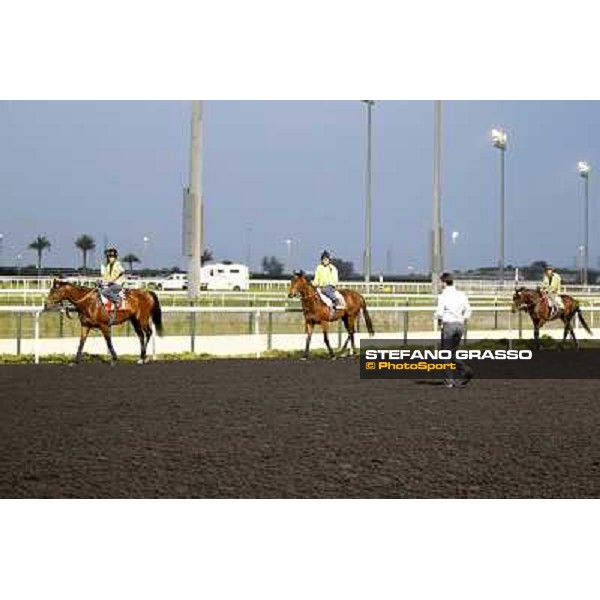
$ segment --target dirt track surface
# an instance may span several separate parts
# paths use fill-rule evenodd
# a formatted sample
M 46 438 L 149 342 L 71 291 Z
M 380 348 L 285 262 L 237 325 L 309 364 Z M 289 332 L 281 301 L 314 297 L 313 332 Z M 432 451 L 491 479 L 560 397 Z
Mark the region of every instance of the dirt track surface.
M 71 367 L 54 365 L 0 366 L 0 497 L 100 497 L 300 498 L 549 497 L 600 497 L 600 381 L 475 381 L 466 389 L 450 389 L 408 381 L 360 381 L 357 361 L 220 360 L 177 363 L 158 363 L 141 367 L 125 364 L 112 368 L 102 364 Z

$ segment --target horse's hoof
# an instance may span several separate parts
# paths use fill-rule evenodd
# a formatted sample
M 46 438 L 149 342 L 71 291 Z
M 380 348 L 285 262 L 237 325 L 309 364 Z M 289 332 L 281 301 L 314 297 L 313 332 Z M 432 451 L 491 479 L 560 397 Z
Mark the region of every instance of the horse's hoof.
M 112 367 L 116 366 L 117 362 L 116 360 L 112 360 L 110 363 L 111 368 Z
M 147 359 L 138 359 L 137 362 L 138 365 L 143 365 L 147 363 Z
M 300 360 L 303 361 L 307 361 L 308 359 L 308 357 L 304 356 L 300 357 Z

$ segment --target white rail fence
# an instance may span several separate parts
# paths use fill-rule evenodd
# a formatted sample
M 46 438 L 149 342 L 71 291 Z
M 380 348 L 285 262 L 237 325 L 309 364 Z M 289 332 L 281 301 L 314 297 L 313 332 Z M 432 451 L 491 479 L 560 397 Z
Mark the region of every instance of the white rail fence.
M 261 356 L 267 350 L 298 350 L 304 347 L 305 337 L 302 328 L 301 308 L 268 306 L 250 307 L 165 306 L 162 312 L 166 314 L 186 314 L 190 316 L 188 334 L 159 337 L 153 336 L 150 351 L 152 355 L 183 352 L 204 353 L 224 356 L 245 355 Z M 0 339 L 0 354 L 33 354 L 35 363 L 40 363 L 40 356 L 50 354 L 71 354 L 75 351 L 78 337 L 42 338 L 40 323 L 46 313 L 41 306 L 0 306 L 0 313 L 17 315 L 16 337 Z M 375 337 L 403 339 L 404 344 L 410 339 L 427 339 L 438 335 L 433 317 L 433 306 L 374 306 L 369 309 L 370 314 L 394 313 L 401 317 L 402 326 L 395 331 L 376 332 Z M 528 317 L 521 312 L 514 314 L 509 306 L 473 306 L 473 314 L 492 313 L 496 316 L 494 329 L 478 329 L 466 327 L 465 337 L 471 336 L 493 338 L 521 339 L 524 333 L 531 335 L 531 325 Z M 196 317 L 203 314 L 221 314 L 225 316 L 232 313 L 249 315 L 252 325 L 246 334 L 198 335 Z M 273 332 L 273 314 L 298 313 L 298 334 L 282 334 Z M 117 337 L 113 338 L 117 351 L 121 354 L 138 354 L 139 348 L 137 337 Z M 410 313 L 431 313 L 431 329 L 414 331 L 410 328 Z M 33 337 L 23 337 L 21 323 L 22 315 L 30 315 L 34 318 Z M 346 337 L 342 324 L 338 322 L 336 332 L 334 324 L 330 333 L 333 343 L 337 335 L 337 346 L 341 346 Z M 591 305 L 582 307 L 586 313 L 591 313 L 588 322 L 596 338 L 600 330 L 594 331 L 594 314 L 600 310 L 600 306 Z M 87 343 L 97 352 L 105 353 L 104 339 L 98 337 L 88 339 Z M 316 329 L 313 335 L 313 348 L 324 347 L 320 330 Z M 500 313 L 508 313 L 508 327 L 499 328 L 497 318 Z M 562 329 L 544 329 L 547 334 L 556 337 L 562 337 Z M 363 331 L 356 334 L 357 341 L 368 336 Z M 576 329 L 581 333 L 579 322 Z
M 340 282 L 340 286 L 356 290 L 364 294 L 394 293 L 427 294 L 431 293 L 431 283 L 427 281 L 385 281 L 372 281 L 368 283 L 361 281 L 348 281 Z M 0 289 L 8 289 L 14 292 L 48 292 L 54 277 L 25 277 L 3 276 L 0 279 Z M 462 290 L 473 293 L 478 292 L 488 294 L 508 294 L 514 289 L 515 283 L 511 280 L 506 280 L 502 283 L 492 280 L 466 279 L 457 279 L 457 284 Z M 286 291 L 289 286 L 289 280 L 281 279 L 276 280 L 256 279 L 250 279 L 251 292 L 273 292 L 282 293 Z M 583 295 L 600 295 L 600 285 L 563 284 L 563 293 Z M 163 281 L 162 276 L 153 278 L 133 279 L 129 281 L 130 286 L 155 289 L 158 283 Z M 83 285 L 94 285 L 98 277 L 79 277 L 69 279 Z M 520 281 L 519 284 L 528 287 L 535 287 L 539 285 L 540 281 Z M 174 293 L 185 296 L 186 291 Z M 202 292 L 207 295 L 213 292 Z

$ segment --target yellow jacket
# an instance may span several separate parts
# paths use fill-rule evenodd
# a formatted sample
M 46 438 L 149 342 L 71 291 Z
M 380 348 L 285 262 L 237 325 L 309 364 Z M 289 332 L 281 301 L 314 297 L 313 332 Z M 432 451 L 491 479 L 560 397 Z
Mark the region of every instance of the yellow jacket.
M 553 273 L 551 282 L 546 274 L 544 277 L 542 283 L 542 289 L 548 292 L 558 294 L 561 292 L 561 277 L 556 273 Z
M 111 265 L 110 263 L 102 264 L 101 267 L 101 278 L 104 283 L 122 283 L 125 278 L 125 272 L 120 262 L 117 260 Z
M 323 264 L 319 264 L 315 271 L 315 274 L 312 282 L 314 286 L 319 287 L 323 287 L 329 285 L 336 286 L 338 283 L 338 272 L 336 267 L 331 263 L 325 267 Z

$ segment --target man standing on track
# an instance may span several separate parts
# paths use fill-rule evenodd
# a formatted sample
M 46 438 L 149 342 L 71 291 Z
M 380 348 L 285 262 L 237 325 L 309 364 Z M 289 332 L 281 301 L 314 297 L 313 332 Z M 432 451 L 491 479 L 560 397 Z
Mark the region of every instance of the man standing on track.
M 453 352 L 458 348 L 464 332 L 464 321 L 471 316 L 471 309 L 467 298 L 464 292 L 456 290 L 452 274 L 445 272 L 440 277 L 443 287 L 442 292 L 439 296 L 435 317 L 441 327 L 441 345 L 443 350 L 449 350 Z M 456 370 L 446 368 L 444 383 L 445 387 L 463 387 L 467 385 L 473 376 L 472 369 L 460 361 L 453 359 L 456 364 Z

